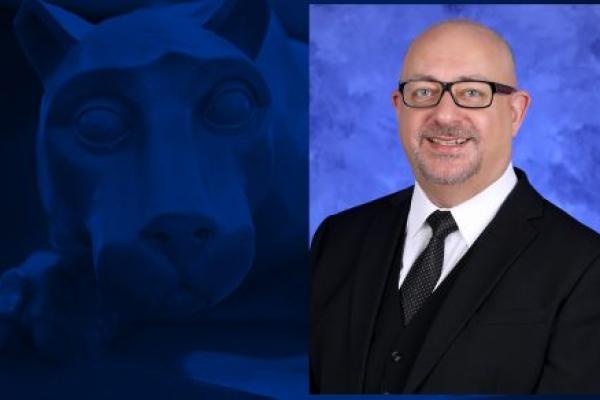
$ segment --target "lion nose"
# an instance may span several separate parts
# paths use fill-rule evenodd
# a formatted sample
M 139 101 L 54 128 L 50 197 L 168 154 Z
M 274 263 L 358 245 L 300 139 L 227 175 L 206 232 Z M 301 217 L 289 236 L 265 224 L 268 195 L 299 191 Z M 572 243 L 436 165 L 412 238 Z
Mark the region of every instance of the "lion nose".
M 163 214 L 152 219 L 140 232 L 140 237 L 144 240 L 157 244 L 168 245 L 174 242 L 183 243 L 189 243 L 209 239 L 215 235 L 216 229 L 214 222 L 208 218 L 201 215 L 193 214 Z

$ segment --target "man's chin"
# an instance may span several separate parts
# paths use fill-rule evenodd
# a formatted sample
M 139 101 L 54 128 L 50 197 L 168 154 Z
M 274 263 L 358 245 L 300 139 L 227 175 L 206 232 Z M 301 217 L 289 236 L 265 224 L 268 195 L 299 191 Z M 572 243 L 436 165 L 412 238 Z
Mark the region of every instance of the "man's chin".
M 419 174 L 424 181 L 430 184 L 441 185 L 460 185 L 469 181 L 472 177 L 476 175 L 479 170 L 479 163 L 473 163 L 473 162 L 465 164 L 464 160 L 454 159 L 450 159 L 446 160 L 435 160 L 431 162 L 417 162 L 417 168 Z
M 463 184 L 468 181 L 468 178 L 463 175 L 443 174 L 423 174 L 424 180 L 430 184 L 445 186 L 455 186 Z

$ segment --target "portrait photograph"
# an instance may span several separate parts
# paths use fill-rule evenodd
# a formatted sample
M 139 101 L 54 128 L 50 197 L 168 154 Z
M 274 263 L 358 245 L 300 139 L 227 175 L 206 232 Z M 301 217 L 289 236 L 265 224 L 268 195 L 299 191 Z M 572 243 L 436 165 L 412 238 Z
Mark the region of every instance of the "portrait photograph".
M 600 393 L 596 377 L 600 372 L 600 211 L 600 115 L 598 109 L 600 90 L 600 8 L 596 5 L 353 5 L 315 5 L 310 6 L 309 73 L 310 80 L 309 131 L 311 268 L 310 369 L 311 393 L 425 394 L 532 394 Z

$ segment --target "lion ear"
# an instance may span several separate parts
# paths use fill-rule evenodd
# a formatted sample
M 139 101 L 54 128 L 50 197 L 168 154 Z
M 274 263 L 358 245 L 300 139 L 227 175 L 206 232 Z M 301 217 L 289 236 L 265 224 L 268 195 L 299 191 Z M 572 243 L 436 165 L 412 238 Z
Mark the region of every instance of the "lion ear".
M 212 31 L 235 45 L 251 58 L 255 59 L 261 48 L 268 28 L 270 11 L 266 0 L 224 0 L 222 5 L 204 24 L 205 29 Z
M 67 11 L 57 6 L 49 4 L 39 0 L 24 0 L 14 21 L 16 34 L 26 56 L 42 80 L 46 81 L 52 74 L 68 52 L 93 26 L 93 25 L 78 16 Z

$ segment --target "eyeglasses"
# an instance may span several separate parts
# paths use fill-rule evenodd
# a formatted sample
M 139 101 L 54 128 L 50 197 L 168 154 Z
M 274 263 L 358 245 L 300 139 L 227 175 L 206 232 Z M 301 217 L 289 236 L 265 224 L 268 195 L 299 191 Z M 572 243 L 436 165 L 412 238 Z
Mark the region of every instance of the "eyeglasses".
M 496 82 L 474 80 L 466 81 L 444 82 L 433 80 L 412 80 L 399 83 L 398 89 L 402 96 L 404 104 L 409 107 L 416 108 L 428 108 L 438 106 L 444 93 L 448 91 L 457 106 L 465 108 L 488 108 L 492 103 L 494 93 L 505 94 L 510 94 L 517 91 L 516 88 Z

